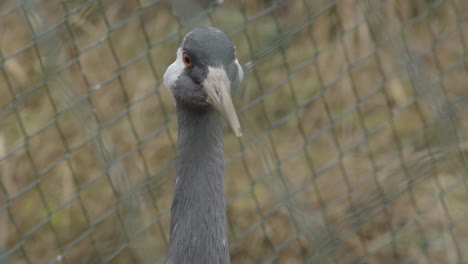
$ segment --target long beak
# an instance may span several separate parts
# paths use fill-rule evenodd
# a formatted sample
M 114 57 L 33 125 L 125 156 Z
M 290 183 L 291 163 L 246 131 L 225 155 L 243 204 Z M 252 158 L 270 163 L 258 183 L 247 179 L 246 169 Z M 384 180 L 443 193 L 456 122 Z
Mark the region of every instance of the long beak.
M 230 92 L 230 81 L 224 69 L 220 68 L 215 68 L 209 67 L 208 71 L 208 75 L 203 85 L 208 95 L 208 101 L 223 117 L 232 129 L 237 137 L 241 137 L 242 133 L 239 122 L 232 100 Z

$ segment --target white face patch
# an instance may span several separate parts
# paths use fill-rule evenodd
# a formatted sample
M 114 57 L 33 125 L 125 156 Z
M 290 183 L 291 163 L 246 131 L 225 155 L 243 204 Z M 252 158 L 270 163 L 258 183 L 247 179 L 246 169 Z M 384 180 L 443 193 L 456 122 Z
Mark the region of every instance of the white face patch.
M 177 51 L 177 55 L 176 59 L 167 69 L 163 77 L 165 86 L 169 89 L 171 90 L 177 80 L 182 73 L 185 67 L 185 65 L 182 60 L 182 56 L 183 56 L 181 48 L 180 47 Z
M 236 59 L 235 63 L 238 67 L 238 74 L 239 82 L 242 82 L 244 77 L 243 69 L 242 68 L 237 59 Z

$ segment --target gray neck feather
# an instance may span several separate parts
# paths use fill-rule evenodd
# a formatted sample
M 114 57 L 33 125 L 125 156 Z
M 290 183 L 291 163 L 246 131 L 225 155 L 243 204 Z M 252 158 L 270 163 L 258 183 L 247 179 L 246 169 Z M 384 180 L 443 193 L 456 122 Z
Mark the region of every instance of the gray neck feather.
M 222 128 L 223 122 L 219 114 L 213 110 L 202 112 L 193 112 L 178 104 L 177 110 L 179 129 L 175 192 L 171 210 L 171 227 L 168 263 L 175 264 L 191 263 L 195 264 L 202 263 L 224 264 L 230 263 L 227 240 L 226 223 L 226 212 L 224 192 L 224 165 Z

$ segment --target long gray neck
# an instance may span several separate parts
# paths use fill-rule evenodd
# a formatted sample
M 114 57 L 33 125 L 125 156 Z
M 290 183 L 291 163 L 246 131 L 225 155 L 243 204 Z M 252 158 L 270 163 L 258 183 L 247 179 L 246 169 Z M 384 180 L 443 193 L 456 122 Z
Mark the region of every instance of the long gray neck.
M 226 224 L 226 212 L 224 190 L 224 159 L 223 155 L 222 118 L 213 110 L 202 112 L 193 112 L 178 105 L 177 110 L 179 129 L 175 191 L 171 209 L 171 224 L 168 263 L 173 264 L 182 264 L 187 263 L 200 264 L 204 263 L 223 264 L 230 263 L 227 239 Z

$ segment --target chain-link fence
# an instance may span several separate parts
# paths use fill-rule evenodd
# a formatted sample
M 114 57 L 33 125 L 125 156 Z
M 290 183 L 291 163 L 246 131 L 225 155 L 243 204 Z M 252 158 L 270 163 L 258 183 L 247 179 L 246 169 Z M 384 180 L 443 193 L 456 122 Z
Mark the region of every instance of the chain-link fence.
M 231 263 L 468 263 L 468 140 L 467 99 L 468 93 L 468 2 L 463 0 L 315 0 L 197 1 L 117 0 L 1 0 L 0 9 L 0 263 L 164 263 L 167 252 L 171 202 L 175 171 L 177 125 L 172 95 L 162 85 L 162 75 L 173 60 L 180 40 L 191 27 L 214 25 L 232 37 L 245 72 L 245 80 L 235 99 L 244 135 L 240 140 L 225 129 L 226 192 Z

